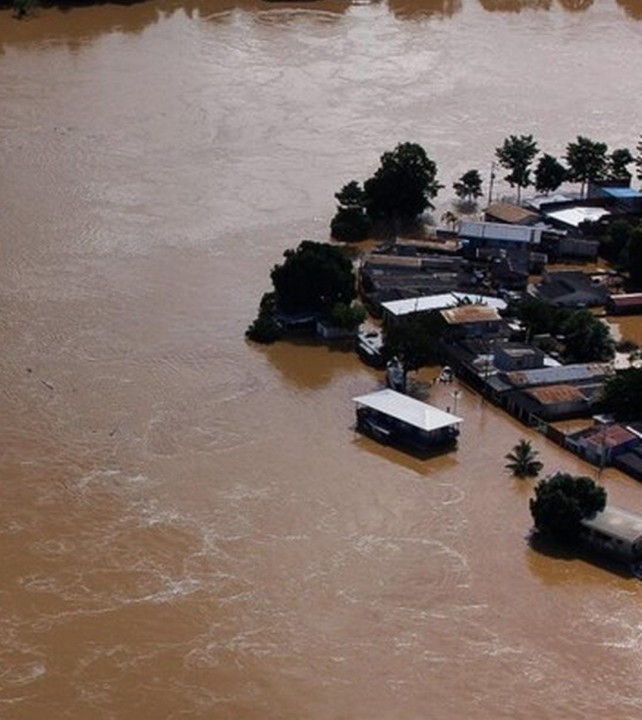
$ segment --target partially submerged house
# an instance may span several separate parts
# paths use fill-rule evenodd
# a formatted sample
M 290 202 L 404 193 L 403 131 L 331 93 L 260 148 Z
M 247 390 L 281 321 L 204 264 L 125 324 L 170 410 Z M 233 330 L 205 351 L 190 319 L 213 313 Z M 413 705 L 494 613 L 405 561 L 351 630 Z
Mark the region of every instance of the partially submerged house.
M 355 398 L 357 422 L 356 426 L 359 431 L 383 443 L 397 445 L 422 452 L 450 448 L 455 446 L 463 419 L 391 389 L 386 389 Z
M 597 513 L 592 517 L 581 520 L 582 530 L 580 536 L 583 542 L 593 549 L 608 556 L 626 563 L 636 563 L 642 558 L 642 516 L 612 505 L 607 505 L 602 511 Z
M 500 403 L 512 414 L 519 419 L 530 424 L 543 420 L 550 421 L 566 418 L 590 415 L 598 403 L 604 380 L 611 371 L 610 365 L 605 363 L 561 365 L 553 367 L 544 367 L 528 370 L 499 373 L 494 383 L 494 390 Z
M 566 443 L 567 447 L 594 464 L 604 466 L 612 464 L 616 457 L 632 450 L 641 444 L 640 437 L 624 425 L 618 424 L 598 425 L 567 437 Z

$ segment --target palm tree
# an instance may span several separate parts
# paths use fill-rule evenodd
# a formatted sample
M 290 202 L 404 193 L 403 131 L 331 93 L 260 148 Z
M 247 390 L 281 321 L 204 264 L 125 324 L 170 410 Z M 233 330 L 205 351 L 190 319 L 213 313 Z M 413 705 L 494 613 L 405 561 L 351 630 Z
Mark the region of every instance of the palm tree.
M 543 468 L 543 463 L 536 459 L 538 451 L 534 450 L 530 441 L 521 439 L 505 457 L 509 461 L 505 467 L 510 470 L 516 477 L 536 477 Z
M 459 222 L 459 218 L 452 211 L 448 210 L 442 214 L 441 218 L 441 222 L 450 228 L 451 232 L 455 230 L 458 222 Z

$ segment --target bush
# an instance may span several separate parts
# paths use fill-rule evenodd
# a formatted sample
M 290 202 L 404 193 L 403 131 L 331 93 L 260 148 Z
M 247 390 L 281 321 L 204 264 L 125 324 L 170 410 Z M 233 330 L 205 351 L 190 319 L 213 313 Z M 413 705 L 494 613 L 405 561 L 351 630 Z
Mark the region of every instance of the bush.
M 343 303 L 338 303 L 333 306 L 330 316 L 331 324 L 336 327 L 347 330 L 354 330 L 365 320 L 366 314 L 365 310 L 361 304 L 357 303 L 350 305 Z
M 356 296 L 356 282 L 352 262 L 342 248 L 326 243 L 304 241 L 294 250 L 288 250 L 284 253 L 285 261 L 280 265 L 276 265 L 271 272 L 271 277 L 279 310 L 286 312 L 328 312 L 338 302 L 350 303 Z
M 597 484 L 589 477 L 572 475 L 559 472 L 548 479 L 540 481 L 535 489 L 535 498 L 530 500 L 529 507 L 537 529 L 559 539 L 574 540 L 578 537 L 582 519 L 591 517 L 605 508 L 607 496 L 605 489 Z
M 281 328 L 271 315 L 266 313 L 261 313 L 248 328 L 245 334 L 248 339 L 263 344 L 270 344 L 280 339 L 282 334 Z
M 347 208 L 339 207 L 331 223 L 331 234 L 334 239 L 345 242 L 356 242 L 364 240 L 368 238 L 372 229 L 371 221 L 362 209 L 351 207 Z

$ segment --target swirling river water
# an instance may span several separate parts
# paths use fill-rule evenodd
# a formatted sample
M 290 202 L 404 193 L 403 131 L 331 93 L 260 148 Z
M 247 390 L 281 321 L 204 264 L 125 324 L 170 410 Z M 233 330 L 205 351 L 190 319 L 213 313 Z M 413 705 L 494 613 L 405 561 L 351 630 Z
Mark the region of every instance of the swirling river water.
M 604 140 L 612 147 L 636 146 L 642 113 L 642 2 L 489 0 L 271 4 L 255 0 L 187 2 L 40 10 L 22 22 L 0 12 L 0 612 L 0 717 L 7 720 L 65 719 L 404 720 L 411 718 L 640 718 L 642 584 L 586 560 L 538 553 L 528 545 L 530 482 L 516 481 L 505 472 L 503 456 L 520 437 L 531 438 L 547 466 L 595 475 L 596 471 L 502 414 L 463 386 L 456 411 L 465 418 L 458 451 L 424 462 L 355 435 L 351 397 L 379 387 L 383 378 L 343 350 L 283 343 L 266 348 L 246 344 L 243 334 L 283 252 L 304 238 L 325 240 L 335 191 L 349 179 L 368 177 L 382 152 L 405 140 L 420 142 L 437 163 L 445 186 L 473 166 L 487 176 L 495 147 L 510 133 L 532 133 L 546 151 L 559 155 L 577 133 Z M 642 488 L 610 468 L 601 474 L 612 501 L 642 512 Z M 428 399 L 443 408 L 453 405 L 452 386 L 433 386 Z M 640 334 L 637 322 L 627 320 L 627 334 Z

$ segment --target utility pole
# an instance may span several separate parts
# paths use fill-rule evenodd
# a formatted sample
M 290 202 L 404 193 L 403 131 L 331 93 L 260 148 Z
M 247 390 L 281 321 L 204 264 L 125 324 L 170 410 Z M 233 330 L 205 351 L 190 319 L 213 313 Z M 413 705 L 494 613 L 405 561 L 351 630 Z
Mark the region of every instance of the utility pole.
M 451 394 L 454 400 L 453 413 L 453 414 L 457 415 L 457 406 L 458 400 L 461 394 L 460 390 L 456 389 Z
M 488 198 L 488 205 L 490 205 L 492 200 L 492 194 L 495 177 L 495 162 L 493 161 L 491 162 L 490 173 L 489 187 Z

